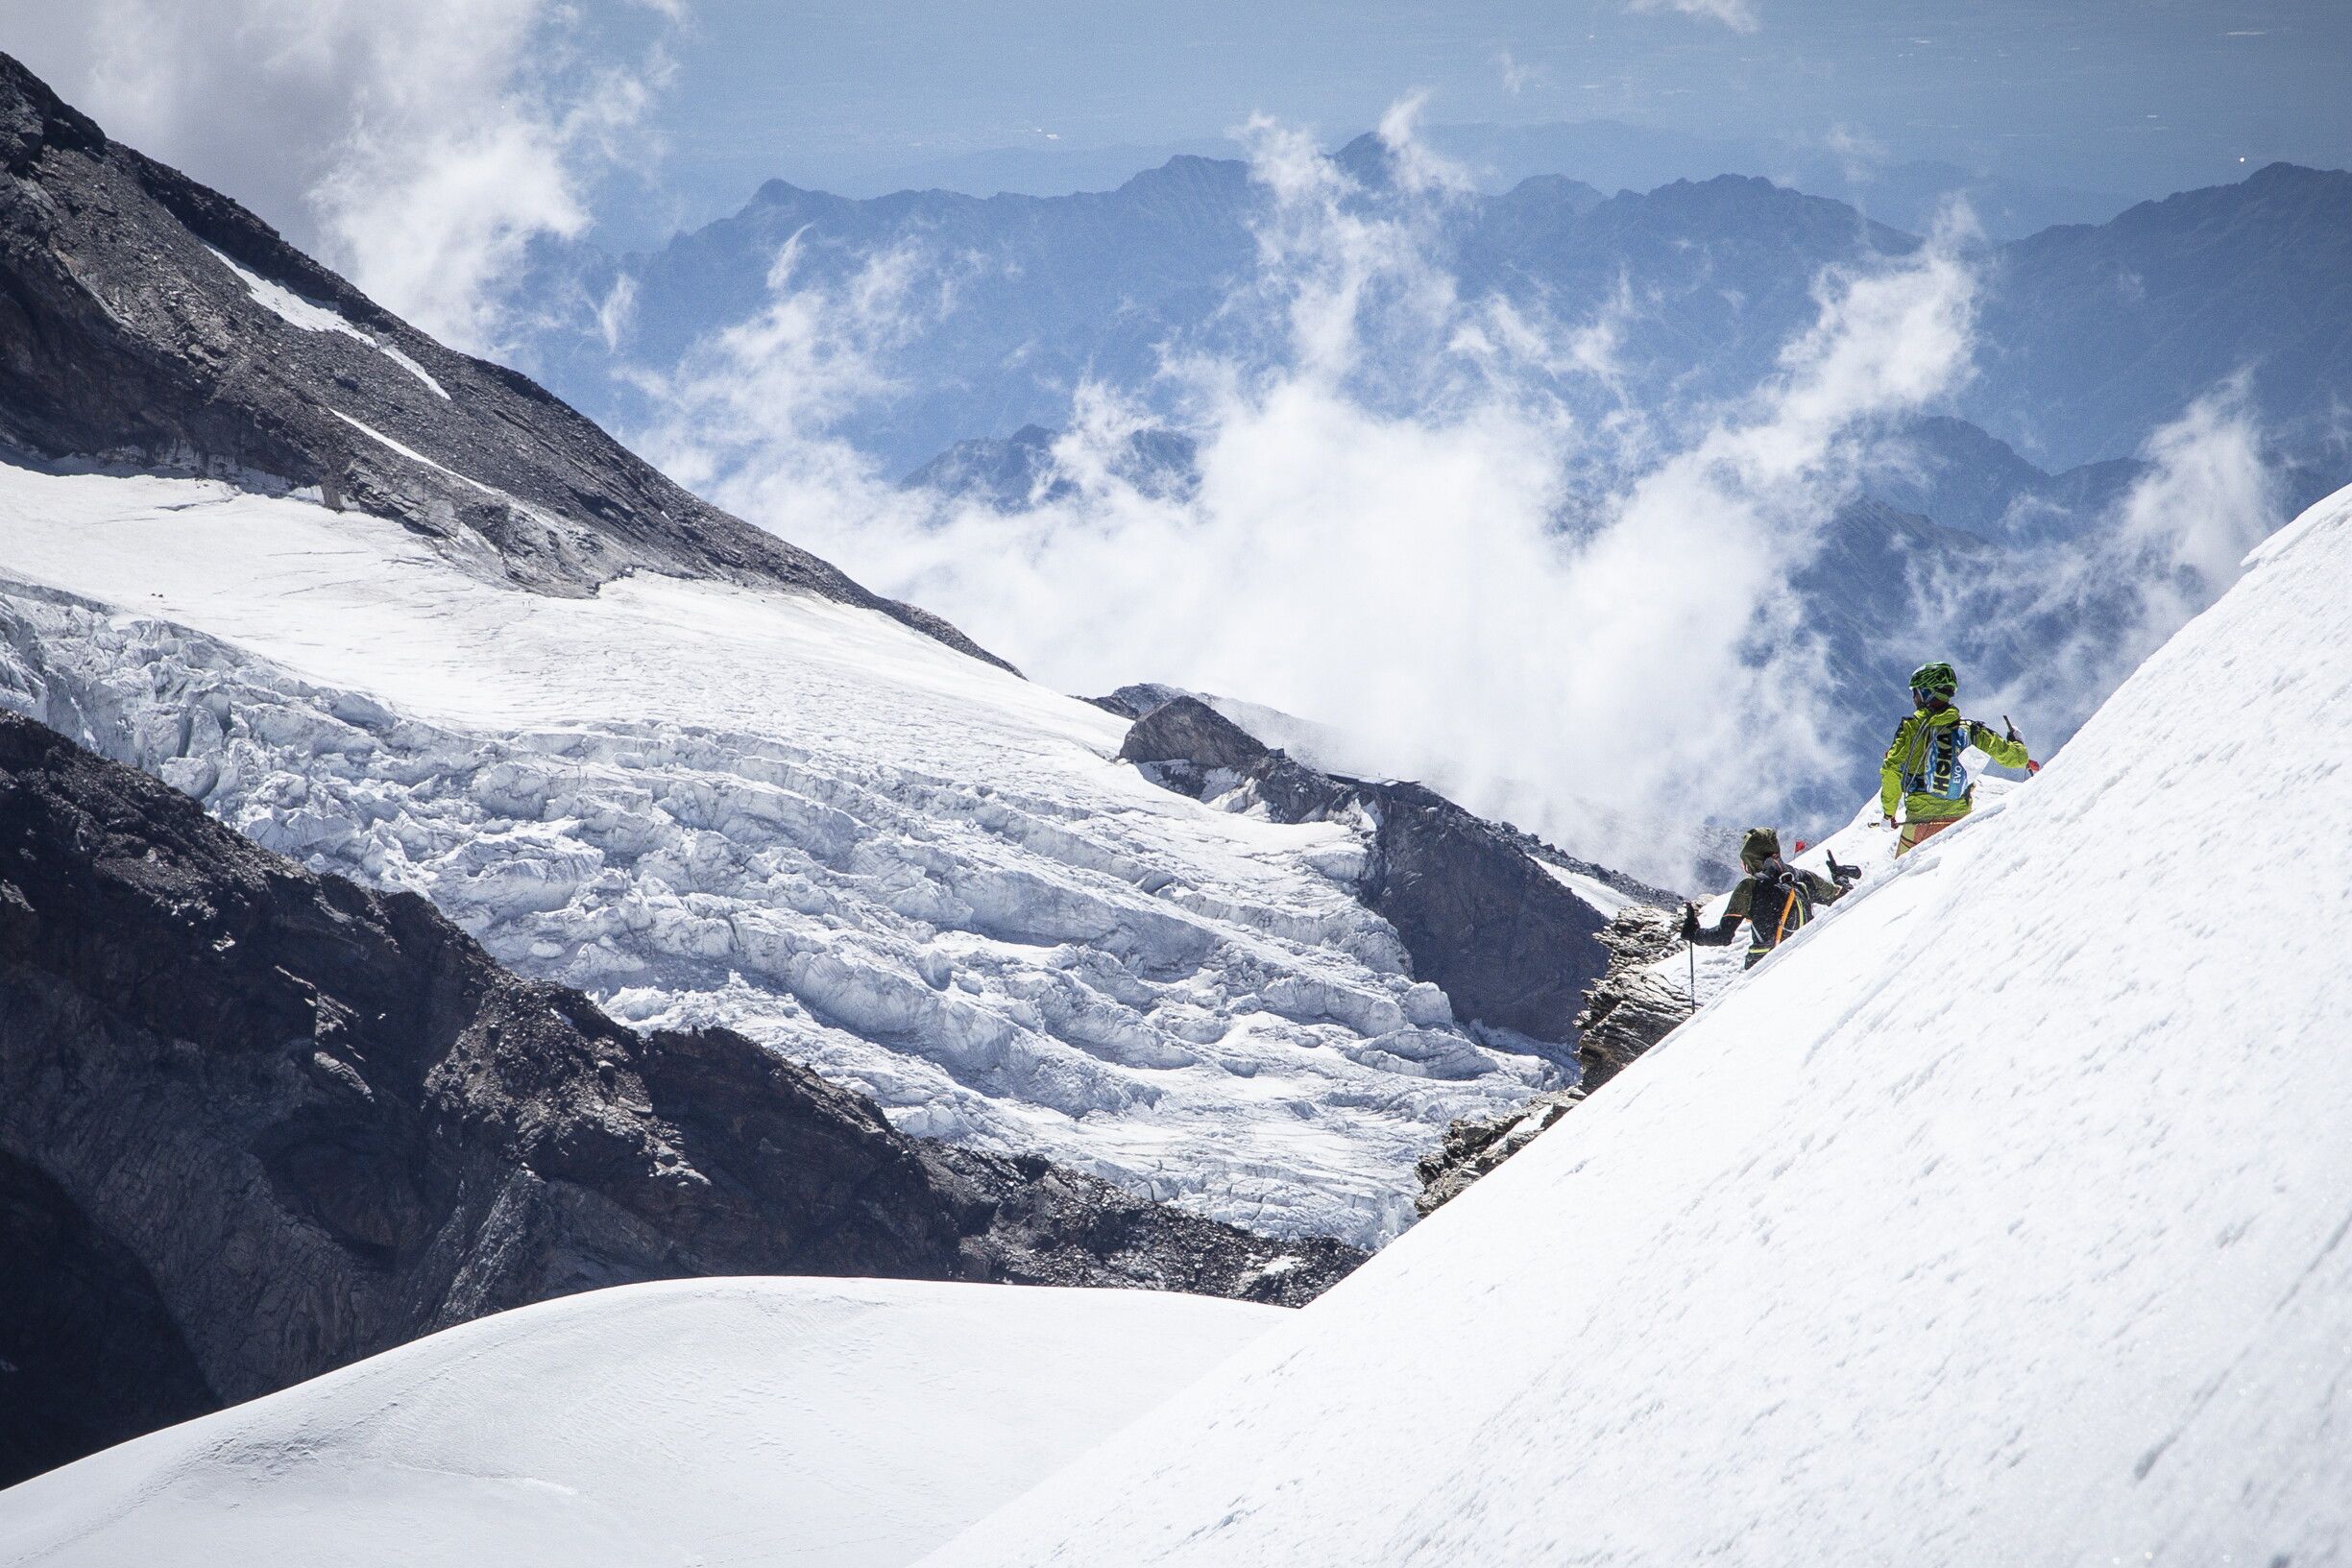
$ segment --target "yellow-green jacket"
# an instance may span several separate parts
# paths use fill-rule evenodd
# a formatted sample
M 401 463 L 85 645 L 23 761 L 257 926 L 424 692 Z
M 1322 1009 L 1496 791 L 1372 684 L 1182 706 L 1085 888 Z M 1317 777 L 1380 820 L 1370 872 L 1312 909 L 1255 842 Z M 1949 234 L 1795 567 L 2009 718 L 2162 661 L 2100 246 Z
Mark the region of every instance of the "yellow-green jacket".
M 1971 810 L 1973 787 L 1959 760 L 1960 751 L 1973 744 L 2000 765 L 2023 768 L 2029 758 L 2026 746 L 1962 715 L 1950 706 L 1931 713 L 1921 709 L 1903 719 L 1883 760 L 1881 775 L 1881 812 L 1892 817 L 1900 799 L 1906 820 L 1917 822 L 1956 819 Z

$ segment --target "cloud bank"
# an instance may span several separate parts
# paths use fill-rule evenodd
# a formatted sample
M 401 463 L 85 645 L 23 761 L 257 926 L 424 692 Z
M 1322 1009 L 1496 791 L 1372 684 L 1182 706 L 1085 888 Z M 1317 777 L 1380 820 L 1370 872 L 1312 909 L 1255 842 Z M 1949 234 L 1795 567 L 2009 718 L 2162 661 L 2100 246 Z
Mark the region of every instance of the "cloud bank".
M 1149 678 L 1248 698 L 1351 731 L 1410 772 L 1585 851 L 1661 867 L 1658 824 L 1768 808 L 1842 761 L 1831 745 L 1821 652 L 1790 587 L 1853 482 L 1858 446 L 1875 423 L 1925 405 L 1966 374 L 1976 281 L 1948 235 L 1909 257 L 1819 280 L 1816 318 L 1764 385 L 1674 439 L 1579 422 L 1563 388 L 1609 379 L 1609 314 L 1558 324 L 1461 296 L 1433 257 L 1432 228 L 1467 182 L 1416 141 L 1410 100 L 1383 126 L 1388 163 L 1376 182 L 1351 177 L 1297 132 L 1257 121 L 1244 134 L 1267 197 L 1255 276 L 1227 304 L 1217 336 L 1256 346 L 1245 354 L 1169 344 L 1163 364 L 1198 446 L 1198 490 L 1179 496 L 1123 479 L 1119 456 L 1142 419 L 1112 388 L 1085 388 L 1055 455 L 1065 493 L 1012 514 L 896 490 L 823 431 L 829 398 L 885 394 L 870 355 L 942 307 L 939 271 L 900 251 L 836 292 L 797 288 L 788 246 L 763 315 L 707 344 L 666 387 L 674 412 L 644 443 L 672 472 L 728 507 L 832 556 L 877 586 L 938 611 L 1052 685 L 1086 692 Z M 1622 483 L 1587 494 L 1596 447 Z
M 2139 454 L 2143 471 L 2125 493 L 2074 539 L 2049 542 L 2017 553 L 1998 584 L 1935 585 L 1927 595 L 1958 639 L 1964 626 L 2001 620 L 2013 631 L 1995 657 L 2003 679 L 1985 698 L 1986 706 L 2042 714 L 2048 741 L 2070 735 L 2151 652 L 2235 584 L 2247 552 L 2284 521 L 2279 478 L 2251 408 L 2247 374 L 2243 372 L 2195 398 L 2179 418 L 2153 432 Z

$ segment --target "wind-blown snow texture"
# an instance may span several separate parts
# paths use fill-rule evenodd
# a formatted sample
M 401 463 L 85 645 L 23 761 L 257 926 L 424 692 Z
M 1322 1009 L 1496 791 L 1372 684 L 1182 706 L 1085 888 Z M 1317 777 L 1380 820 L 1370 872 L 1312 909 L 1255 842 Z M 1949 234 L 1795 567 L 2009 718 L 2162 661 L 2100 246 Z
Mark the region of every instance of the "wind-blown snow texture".
M 1659 1564 L 2332 1563 L 2352 1556 L 2352 1059 L 2340 1038 L 2352 1006 L 2342 846 L 2352 839 L 2352 491 L 2344 491 L 2257 552 L 2247 578 L 2138 671 L 2037 780 L 1875 880 L 1511 1162 L 1200 1385 L 928 1560 L 950 1565 Z
M 1281 1310 L 1156 1292 L 872 1281 L 744 1279 L 657 1283 L 589 1292 L 476 1320 L 243 1406 L 136 1439 L 0 1494 L 0 1560 L 20 1568 L 286 1563 L 608 1568 L 664 1563 L 789 1563 L 798 1568 L 895 1568 L 1182 1386 L 1280 1319 Z
M 905 1130 L 1049 1156 L 1255 1229 L 1376 1242 L 1411 1218 L 1412 1163 L 1452 1118 L 1511 1105 L 1551 1078 L 1540 1060 L 1487 1049 L 1454 1025 L 1443 993 L 1413 981 L 1394 931 L 1353 899 L 1366 837 L 1349 823 L 1282 825 L 1183 799 L 1115 760 L 1126 722 L 939 645 L 880 615 L 806 594 L 638 574 L 578 600 L 504 591 L 458 572 L 392 524 L 199 481 L 0 470 L 0 575 L 71 593 L 0 591 L 0 700 L 171 781 L 259 842 L 322 869 L 424 893 L 513 968 L 589 990 L 618 1017 L 650 1025 L 725 1024 L 872 1095 Z

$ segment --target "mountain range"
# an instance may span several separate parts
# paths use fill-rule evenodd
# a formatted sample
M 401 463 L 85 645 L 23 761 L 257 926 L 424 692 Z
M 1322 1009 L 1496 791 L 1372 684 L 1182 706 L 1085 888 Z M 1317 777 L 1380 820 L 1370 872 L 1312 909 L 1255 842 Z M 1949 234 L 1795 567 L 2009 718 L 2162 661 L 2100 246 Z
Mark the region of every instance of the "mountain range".
M 1419 133 L 1433 150 L 1459 164 L 1483 191 L 1499 193 L 1531 177 L 1571 170 L 1601 190 L 1647 190 L 1681 180 L 1703 180 L 1725 173 L 1766 176 L 1794 189 L 1844 202 L 1900 229 L 1924 231 L 1942 205 L 1955 197 L 1966 199 L 1992 240 L 2004 243 L 2062 223 L 2101 223 L 2132 204 L 2126 195 L 2036 184 L 1932 160 L 1889 161 L 1865 146 L 1788 145 L 1758 147 L 1656 126 L 1594 119 L 1514 124 L 1476 122 L 1428 124 Z M 1179 156 L 1218 157 L 1230 150 L 1230 141 L 1198 140 L 1156 147 L 1011 147 L 972 152 L 909 165 L 834 187 L 845 194 L 871 197 L 906 190 L 1055 196 L 1113 188 L 1135 174 Z
M 897 255 L 927 282 L 927 301 L 882 358 L 902 390 L 845 416 L 837 429 L 893 471 L 908 472 L 958 442 L 1067 422 L 1073 386 L 1087 376 L 1151 401 L 1162 345 L 1251 351 L 1234 309 L 1247 297 L 1270 195 L 1243 161 L 1180 156 L 1106 192 L 1046 197 L 911 191 L 856 201 L 770 181 L 739 212 L 640 255 L 554 255 L 522 297 L 539 325 L 515 349 L 561 393 L 618 429 L 643 428 L 654 413 L 628 369 L 670 370 L 698 343 L 751 317 L 770 299 L 770 272 L 796 237 L 790 288 L 837 289 L 881 256 Z M 1975 374 L 1947 409 L 2050 470 L 2134 457 L 2151 431 L 2241 369 L 2250 372 L 2252 408 L 2285 449 L 2338 449 L 2352 350 L 2333 332 L 2309 333 L 2288 301 L 2307 301 L 2327 321 L 2352 248 L 2352 175 L 2275 163 L 2241 182 L 2137 205 L 2103 223 L 2048 227 L 1976 253 L 1985 283 Z M 1811 318 L 1822 271 L 1906 253 L 1921 242 L 1841 203 L 1750 177 L 1723 176 L 1609 195 L 1570 174 L 1533 175 L 1501 191 L 1457 193 L 1439 205 L 1429 251 L 1464 299 L 1491 296 L 1571 325 L 1612 310 L 1623 374 L 1618 395 L 1649 407 L 1732 396 L 1751 388 Z M 1374 194 L 1390 180 L 1385 145 L 1367 135 L 1332 157 Z
M 1991 705 L 2024 710 L 2035 745 L 2054 748 L 2129 665 L 2086 654 L 2100 625 L 2137 626 L 2152 584 L 2185 568 L 2149 563 L 2127 506 L 2138 485 L 2174 482 L 2154 460 L 2159 444 L 2216 407 L 2245 431 L 2263 476 L 2202 500 L 2230 531 L 2273 526 L 2344 478 L 2352 347 L 2333 325 L 2352 261 L 2352 175 L 2273 164 L 2234 184 L 2137 205 L 2101 224 L 2056 226 L 1999 244 L 1954 236 L 1974 284 L 1966 370 L 1925 409 L 1864 422 L 1849 435 L 1788 583 L 1823 653 L 1833 718 L 1815 738 L 1838 762 L 1776 808 L 1812 821 L 1843 811 L 1845 784 L 1884 743 L 1872 715 L 1925 656 L 1954 660 Z M 1243 386 L 1280 374 L 1294 351 L 1284 270 L 1337 265 L 1292 232 L 1268 179 L 1239 161 L 1180 156 L 1111 191 L 1051 198 L 913 192 L 856 201 L 770 182 L 739 213 L 642 256 L 563 256 L 527 294 L 541 326 L 518 347 L 563 390 L 619 429 L 661 430 L 679 380 L 749 372 L 706 359 L 726 329 L 788 296 L 837 314 L 881 275 L 899 290 L 886 326 L 858 341 L 874 382 L 808 435 L 838 436 L 914 491 L 1017 512 L 1077 495 L 1055 451 L 1081 385 L 1106 389 L 1137 426 L 1108 451 L 1107 473 L 1147 495 L 1193 504 L 1202 365 Z M 1565 416 L 1558 532 L 1572 541 L 1677 444 L 1695 443 L 1772 384 L 1837 281 L 1898 265 L 1927 243 L 1843 204 L 1752 177 L 1723 176 L 1609 195 L 1565 174 L 1535 174 L 1500 191 L 1430 190 L 1397 149 L 1368 135 L 1332 154 L 1331 233 L 1411 250 L 1411 279 L 1366 282 L 1346 392 L 1383 417 L 1443 422 L 1467 380 L 1504 373 Z M 1516 368 L 1428 369 L 1453 350 L 1418 336 L 1413 289 L 1451 301 L 1453 330 L 1490 332 L 1487 309 L 1507 309 L 1554 347 Z M 1521 799 L 1523 826 L 1586 821 L 1550 787 Z M 1408 758 L 1392 768 L 1459 789 L 1444 759 Z M 1376 321 L 1391 306 L 1405 324 L 1393 341 Z M 1519 809 L 1496 793 L 1477 803 L 1501 815 Z

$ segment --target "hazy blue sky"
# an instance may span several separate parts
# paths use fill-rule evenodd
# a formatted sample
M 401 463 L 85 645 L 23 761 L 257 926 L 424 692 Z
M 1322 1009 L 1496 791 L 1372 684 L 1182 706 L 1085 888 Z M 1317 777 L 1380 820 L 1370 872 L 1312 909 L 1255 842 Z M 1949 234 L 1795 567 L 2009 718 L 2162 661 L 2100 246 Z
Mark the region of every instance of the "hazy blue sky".
M 606 243 L 636 246 L 738 207 L 769 177 L 861 196 L 915 182 L 971 190 L 1103 188 L 1178 150 L 1216 150 L 1253 112 L 1314 128 L 1336 145 L 1408 92 L 1425 89 L 1431 125 L 1612 121 L 1647 128 L 1686 156 L 1662 175 L 1655 162 L 1549 169 L 1609 185 L 1736 171 L 1789 178 L 1831 142 L 1885 160 L 1938 159 L 2020 181 L 2135 199 L 2238 178 L 2270 158 L 2352 165 L 2352 0 L 1260 0 L 1110 4 L 1087 0 L 0 0 L 0 47 L 20 55 L 120 135 L 230 191 L 341 261 L 382 253 L 420 225 L 462 235 L 442 248 L 478 277 L 504 264 L 518 236 L 592 225 Z M 2076 201 L 2077 217 L 2115 210 Z
M 2023 179 L 2141 194 L 2236 177 L 2238 157 L 2352 162 L 2352 114 L 2343 75 L 2352 59 L 2352 5 L 2343 0 L 1713 0 L 1748 31 L 1699 9 L 1634 12 L 1621 0 L 1408 4 L 1394 0 L 1200 0 L 1185 5 L 922 0 L 897 4 L 693 0 L 684 27 L 667 28 L 679 74 L 655 121 L 670 143 L 673 181 L 690 203 L 745 191 L 766 175 L 858 192 L 982 149 L 1148 146 L 1213 139 L 1255 109 L 1316 124 L 1335 134 L 1367 128 L 1399 93 L 1423 86 L 1434 122 L 1618 119 L 1746 141 L 1825 137 L 1841 126 L 1897 157 L 1940 157 Z M 598 0 L 616 33 L 651 35 L 657 21 L 630 0 Z

